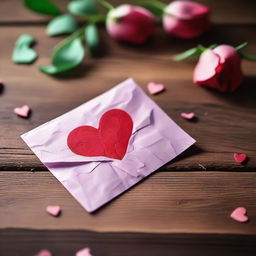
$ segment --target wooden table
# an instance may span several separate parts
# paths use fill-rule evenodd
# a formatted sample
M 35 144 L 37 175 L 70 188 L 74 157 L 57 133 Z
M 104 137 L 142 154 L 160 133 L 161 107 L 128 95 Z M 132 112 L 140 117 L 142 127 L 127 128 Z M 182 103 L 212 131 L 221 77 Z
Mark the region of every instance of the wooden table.
M 59 38 L 48 38 L 45 33 L 46 18 L 30 12 L 23 8 L 20 0 L 2 0 L 0 4 L 0 78 L 6 83 L 0 97 L 0 256 L 33 255 L 42 248 L 49 248 L 56 256 L 74 255 L 77 250 L 84 247 L 90 247 L 94 256 L 204 255 L 256 255 L 256 158 L 256 64 L 244 61 L 243 68 L 246 77 L 242 87 L 234 94 L 222 94 L 193 85 L 191 78 L 195 61 L 185 61 L 177 64 L 170 59 L 172 55 L 201 43 L 207 46 L 213 43 L 228 43 L 236 45 L 248 40 L 247 51 L 256 56 L 256 1 L 252 0 L 200 1 L 208 4 L 213 10 L 212 16 L 215 26 L 213 30 L 199 39 L 186 41 L 168 37 L 159 27 L 156 37 L 144 46 L 132 46 L 118 43 L 108 37 L 102 27 L 101 34 L 105 52 L 103 57 L 95 60 L 86 57 L 84 64 L 77 69 L 57 78 L 47 76 L 37 70 L 38 65 L 48 64 L 50 60 L 50 49 L 58 42 Z M 128 77 L 133 77 L 145 91 L 148 80 L 164 83 L 167 88 L 166 92 L 152 98 L 186 131 L 197 140 L 196 145 L 133 188 L 108 204 L 94 214 L 88 214 L 41 163 L 19 137 L 23 133 L 58 116 L 107 90 Z M 39 54 L 39 59 L 32 65 L 16 65 L 11 62 L 11 54 L 15 40 L 21 33 L 28 33 L 36 37 L 38 42 L 35 48 Z M 247 224 L 238 223 L 229 218 L 230 211 L 239 206 L 246 206 L 250 220 Z M 27 120 L 20 118 L 13 114 L 13 108 L 23 104 L 29 104 L 33 111 L 31 118 Z M 60 204 L 63 210 L 61 217 L 55 218 L 48 216 L 44 209 L 49 204 Z M 233 158 L 233 152 L 245 152 L 250 158 L 246 165 L 237 164 Z M 198 122 L 192 123 L 182 119 L 179 114 L 183 111 L 194 111 L 199 118 Z M 65 1 L 58 1 L 63 6 Z

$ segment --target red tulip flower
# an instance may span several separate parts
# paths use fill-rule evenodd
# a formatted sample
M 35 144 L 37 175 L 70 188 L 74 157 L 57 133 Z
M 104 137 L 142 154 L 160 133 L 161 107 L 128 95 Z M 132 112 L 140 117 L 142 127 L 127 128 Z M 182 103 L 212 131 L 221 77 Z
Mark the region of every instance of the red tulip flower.
M 218 45 L 220 46 L 213 45 L 207 48 L 200 45 L 194 48 L 188 50 L 175 56 L 174 59 L 176 61 L 180 61 L 193 56 L 200 56 L 197 64 L 194 70 L 193 79 L 194 83 L 200 85 L 206 86 L 222 92 L 232 92 L 236 90 L 241 84 L 243 80 L 243 74 L 241 68 L 241 60 L 244 59 L 251 61 L 256 61 L 256 57 L 247 54 L 242 51 L 243 48 L 247 46 L 247 42 L 235 47 L 228 45 Z
M 142 7 L 125 4 L 113 9 L 108 12 L 106 24 L 108 33 L 114 38 L 118 40 L 138 44 L 143 43 L 153 35 L 155 31 L 154 17 L 151 12 L 146 9 Z
M 227 45 L 221 45 L 213 49 L 209 49 L 203 52 L 200 57 L 198 62 L 194 70 L 193 79 L 194 83 L 204 85 L 218 90 L 222 92 L 230 91 L 234 91 L 238 88 L 241 83 L 243 79 L 243 75 L 241 69 L 241 58 L 234 47 Z
M 177 37 L 187 39 L 194 38 L 201 35 L 211 27 L 211 22 L 210 24 L 209 17 L 210 9 L 206 6 L 202 4 L 196 2 L 190 1 L 174 1 L 169 4 L 164 10 L 163 23 L 164 28 L 168 33 Z

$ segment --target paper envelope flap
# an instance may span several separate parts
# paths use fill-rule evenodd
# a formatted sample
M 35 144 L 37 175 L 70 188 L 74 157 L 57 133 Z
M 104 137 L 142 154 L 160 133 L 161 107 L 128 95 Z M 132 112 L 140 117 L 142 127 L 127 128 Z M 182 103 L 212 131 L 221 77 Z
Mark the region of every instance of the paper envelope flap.
M 92 162 L 113 161 L 113 159 L 103 156 L 97 156 L 89 157 L 73 153 L 67 145 L 67 138 L 69 133 L 74 129 L 80 126 L 89 125 L 98 128 L 99 121 L 101 116 L 112 107 L 124 110 L 130 115 L 133 121 L 133 128 L 132 135 L 130 139 L 127 151 L 130 151 L 133 147 L 133 137 L 136 132 L 152 124 L 153 120 L 153 107 L 146 104 L 138 104 L 141 90 L 130 78 L 118 86 L 104 94 L 51 121 L 21 136 L 24 141 L 28 144 L 33 151 L 43 163 L 79 163 Z M 129 90 L 124 90 L 124 87 L 129 86 Z M 118 96 L 115 101 L 115 96 L 118 92 Z M 106 100 L 106 103 L 102 98 L 103 95 Z M 109 101 L 111 98 L 111 105 Z

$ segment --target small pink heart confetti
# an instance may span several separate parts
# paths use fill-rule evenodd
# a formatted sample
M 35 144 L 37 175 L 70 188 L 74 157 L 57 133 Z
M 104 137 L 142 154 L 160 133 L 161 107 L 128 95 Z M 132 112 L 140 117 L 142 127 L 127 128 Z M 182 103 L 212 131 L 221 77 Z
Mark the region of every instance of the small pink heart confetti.
M 52 256 L 52 254 L 49 250 L 45 249 L 40 250 L 37 254 L 33 255 L 35 256 Z
M 239 222 L 246 222 L 248 221 L 248 217 L 246 215 L 247 211 L 246 208 L 242 207 L 239 207 L 235 209 L 230 215 L 231 218 Z
M 14 108 L 14 113 L 18 115 L 19 116 L 24 117 L 28 117 L 29 115 L 30 110 L 29 106 L 25 105 L 21 106 L 23 107 L 18 107 Z
M 153 82 L 149 82 L 147 86 L 149 93 L 153 95 L 157 94 L 165 90 L 165 86 L 162 84 Z
M 234 153 L 233 156 L 236 162 L 238 163 L 242 163 L 247 159 L 247 155 L 243 153 L 242 154 Z
M 183 119 L 191 120 L 195 118 L 195 113 L 193 112 L 188 113 L 184 112 L 183 112 L 179 115 L 181 115 L 181 117 L 185 118 Z
M 61 212 L 61 210 L 60 206 L 56 206 L 58 205 L 54 206 L 50 205 L 46 207 L 46 212 L 55 217 L 59 216 Z
M 90 249 L 88 248 L 84 248 L 82 249 L 77 252 L 76 251 L 76 256 L 94 256 L 90 253 Z

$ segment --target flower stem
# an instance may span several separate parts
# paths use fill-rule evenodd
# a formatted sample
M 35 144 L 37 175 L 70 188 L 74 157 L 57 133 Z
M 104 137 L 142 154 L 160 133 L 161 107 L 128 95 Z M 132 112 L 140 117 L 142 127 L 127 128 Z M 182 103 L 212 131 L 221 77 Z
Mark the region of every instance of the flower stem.
M 235 46 L 236 51 L 238 51 L 242 49 L 248 45 L 248 42 L 245 42 L 241 44 L 236 47 Z
M 108 2 L 104 0 L 98 0 L 99 3 L 106 8 L 110 10 L 114 9 L 114 6 Z
M 244 53 L 240 51 L 238 52 L 240 56 L 244 59 L 249 60 L 247 61 L 252 61 L 256 62 L 256 56 L 252 56 Z
M 83 33 L 86 26 L 87 25 L 84 25 L 69 36 L 67 37 L 63 40 L 58 43 L 53 49 L 53 53 L 57 52 L 58 51 L 67 44 L 74 40 L 75 39 L 81 36 Z
M 79 16 L 84 19 L 90 23 L 98 23 L 105 22 L 107 15 L 105 14 L 99 14 L 95 15 L 89 15 L 91 16 L 85 15 L 84 16 L 82 15 Z

